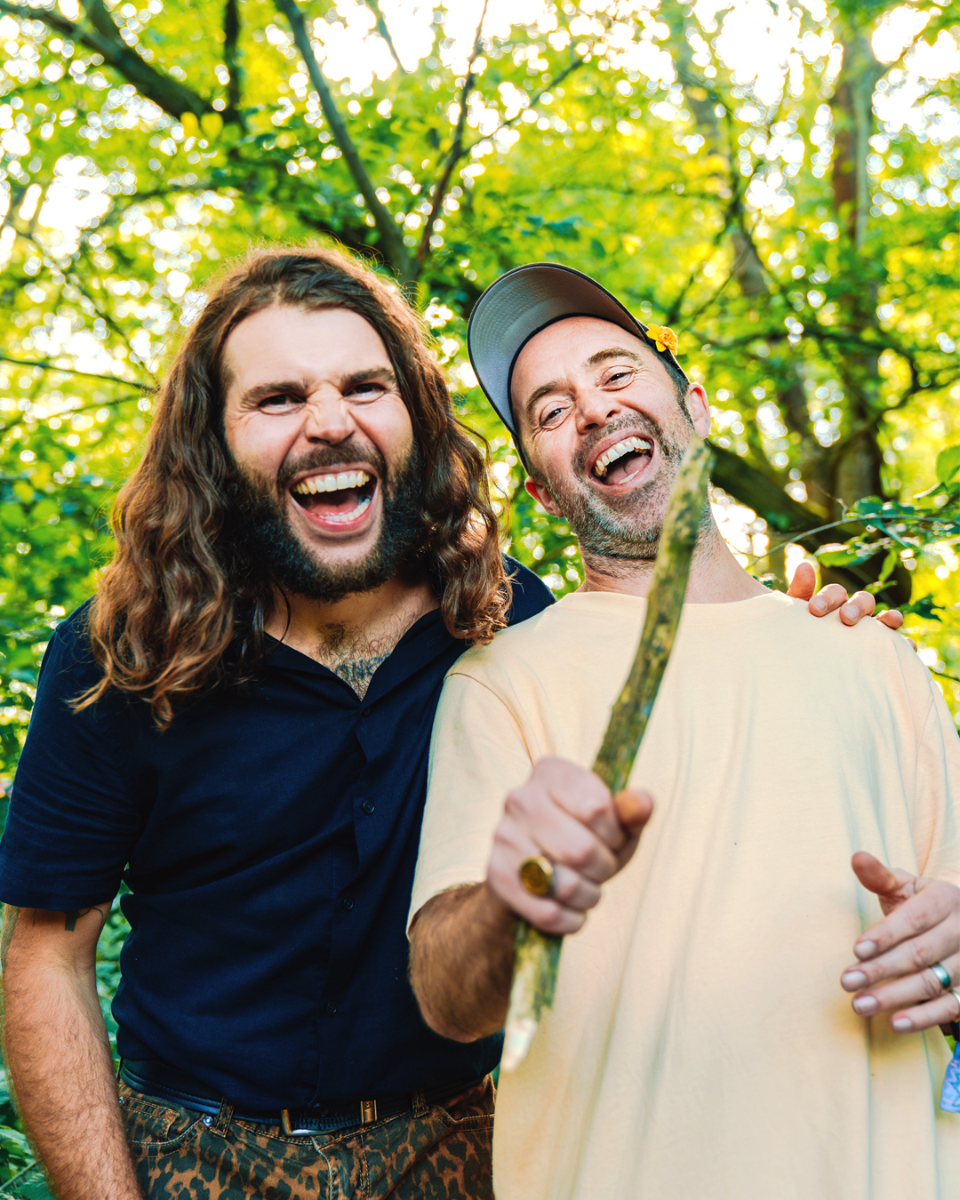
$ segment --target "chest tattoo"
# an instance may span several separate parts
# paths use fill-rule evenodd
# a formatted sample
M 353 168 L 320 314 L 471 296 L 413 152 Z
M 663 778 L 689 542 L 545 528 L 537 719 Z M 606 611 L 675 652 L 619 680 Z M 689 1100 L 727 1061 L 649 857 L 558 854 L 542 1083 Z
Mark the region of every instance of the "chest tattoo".
M 389 657 L 388 653 L 375 656 L 350 660 L 339 664 L 333 668 L 335 674 L 354 689 L 360 696 L 364 695 L 376 670 Z

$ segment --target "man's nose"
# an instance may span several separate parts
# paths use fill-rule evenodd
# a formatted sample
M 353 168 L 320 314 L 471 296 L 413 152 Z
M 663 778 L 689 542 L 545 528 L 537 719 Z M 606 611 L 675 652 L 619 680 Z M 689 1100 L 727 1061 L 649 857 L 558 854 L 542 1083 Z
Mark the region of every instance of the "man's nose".
M 622 407 L 616 395 L 597 388 L 582 388 L 576 397 L 575 410 L 578 431 L 584 432 L 598 425 L 605 425 L 622 411 Z
M 302 429 L 303 436 L 311 442 L 326 442 L 330 444 L 337 444 L 347 439 L 356 429 L 351 410 L 349 405 L 335 388 L 325 388 L 309 396 L 304 407 L 304 417 Z

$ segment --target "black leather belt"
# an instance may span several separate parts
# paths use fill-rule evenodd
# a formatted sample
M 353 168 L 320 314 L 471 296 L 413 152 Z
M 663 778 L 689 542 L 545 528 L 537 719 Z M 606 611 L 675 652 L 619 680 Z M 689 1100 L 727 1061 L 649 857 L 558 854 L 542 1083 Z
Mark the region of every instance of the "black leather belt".
M 307 1136 L 367 1124 L 414 1109 L 417 1104 L 435 1104 L 462 1093 L 480 1081 L 472 1080 L 439 1086 L 416 1094 L 409 1093 L 382 1099 L 364 1100 L 333 1106 L 316 1105 L 268 1111 L 248 1112 L 234 1110 L 233 1115 L 239 1119 L 280 1127 L 289 1136 Z M 213 1116 L 218 1116 L 225 1098 L 218 1092 L 175 1067 L 160 1061 L 140 1061 L 123 1059 L 121 1063 L 119 1077 L 136 1091 L 170 1101 L 186 1109 Z

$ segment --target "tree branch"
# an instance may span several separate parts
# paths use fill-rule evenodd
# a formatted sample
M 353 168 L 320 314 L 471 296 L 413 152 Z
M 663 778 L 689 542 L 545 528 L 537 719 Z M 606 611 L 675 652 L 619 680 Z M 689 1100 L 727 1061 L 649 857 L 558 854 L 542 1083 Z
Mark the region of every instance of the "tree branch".
M 484 0 L 460 97 L 458 118 L 453 141 L 441 176 L 434 187 L 430 211 L 416 256 L 417 265 L 421 267 L 429 251 L 432 232 L 440 213 L 454 167 L 464 154 L 463 139 L 467 114 L 467 103 L 475 82 L 473 68 L 481 48 L 482 29 L 488 5 L 488 0 Z
M 27 360 L 16 358 L 0 352 L 0 362 L 12 364 L 19 367 L 40 369 L 47 371 L 53 371 L 89 379 L 109 382 L 126 386 L 139 391 L 153 391 L 154 384 L 141 383 L 111 375 L 91 372 L 60 366 L 48 360 Z
M 171 116 L 178 119 L 184 112 L 192 112 L 198 117 L 213 110 L 211 103 L 190 88 L 153 67 L 123 42 L 116 25 L 101 0 L 87 0 L 86 7 L 88 20 L 81 23 L 71 21 L 55 10 L 12 3 L 7 0 L 0 0 L 0 11 L 21 20 L 38 20 L 53 30 L 99 55 L 142 94 Z
M 238 125 L 245 128 L 245 122 L 241 114 L 243 78 L 238 45 L 240 30 L 239 0 L 225 0 L 223 23 L 224 31 L 224 62 L 229 76 L 227 86 L 227 105 L 223 114 L 225 121 L 230 117 Z
M 572 62 L 544 85 L 532 98 L 527 106 L 531 109 L 535 107 L 544 94 L 548 93 L 574 71 L 584 64 L 586 56 L 574 56 Z M 495 138 L 497 134 L 512 127 L 521 118 L 523 109 L 513 117 L 505 120 L 490 133 L 477 138 L 464 148 L 463 154 L 465 155 L 471 152 L 475 146 Z
M 682 308 L 688 294 L 701 275 L 706 264 L 712 260 L 716 253 L 717 249 L 727 232 L 733 219 L 733 214 L 729 209 L 725 216 L 724 224 L 715 234 L 711 240 L 709 253 L 692 271 L 668 310 L 664 323 L 668 326 L 673 326 L 681 315 Z M 703 311 L 702 305 L 697 311 L 696 317 Z
M 112 407 L 131 402 L 137 394 L 155 394 L 156 388 L 139 388 L 127 395 L 108 399 L 102 399 L 74 408 L 62 409 L 50 414 L 44 419 L 49 420 L 55 417 L 61 420 L 67 419 L 85 412 L 107 407 Z M 26 418 L 25 412 L 20 412 L 16 417 L 0 426 L 0 437 Z M 66 368 L 55 367 L 54 370 L 62 371 Z M 104 376 L 91 376 L 95 378 L 111 378 Z M 70 372 L 74 374 L 86 374 L 82 372 Z
M 351 174 L 368 207 L 380 235 L 384 254 L 395 271 L 406 284 L 416 279 L 415 266 L 404 242 L 402 232 L 392 215 L 376 194 L 376 189 L 338 108 L 312 47 L 302 13 L 295 0 L 275 0 L 276 8 L 286 17 L 313 86 L 318 94 L 323 113 Z
M 366 0 L 367 5 L 375 16 L 377 32 L 387 45 L 397 67 L 404 76 L 409 74 L 400 59 L 388 27 L 383 16 L 378 0 Z

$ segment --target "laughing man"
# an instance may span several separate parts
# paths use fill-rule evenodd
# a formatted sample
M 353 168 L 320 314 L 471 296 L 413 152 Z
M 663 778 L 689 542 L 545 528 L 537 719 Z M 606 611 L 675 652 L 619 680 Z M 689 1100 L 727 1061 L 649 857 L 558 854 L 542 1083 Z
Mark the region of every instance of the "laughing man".
M 836 618 L 814 625 L 796 600 L 768 591 L 739 567 L 706 510 L 677 643 L 631 779 L 631 789 L 613 798 L 589 769 L 638 642 L 666 501 L 686 444 L 709 431 L 705 389 L 688 382 L 672 352 L 670 331 L 642 326 L 608 293 L 580 273 L 542 263 L 508 273 L 482 296 L 470 324 L 471 357 L 485 393 L 515 435 L 529 472 L 527 487 L 549 513 L 566 518 L 580 540 L 586 579 L 580 591 L 460 658 L 445 682 L 435 729 L 428 799 L 411 911 L 411 976 L 426 1020 L 440 1033 L 465 1044 L 502 1026 L 506 1012 L 517 914 L 546 932 L 566 934 L 556 999 L 519 1070 L 501 1079 L 494 1142 L 494 1185 L 499 1200 L 872 1200 L 950 1200 L 960 1194 L 960 1118 L 937 1111 L 936 1096 L 949 1055 L 938 1027 L 960 1016 L 960 745 L 939 692 L 906 643 L 867 623 L 848 635 Z M 520 881 L 523 860 L 539 856 L 553 880 L 548 897 L 530 895 Z

